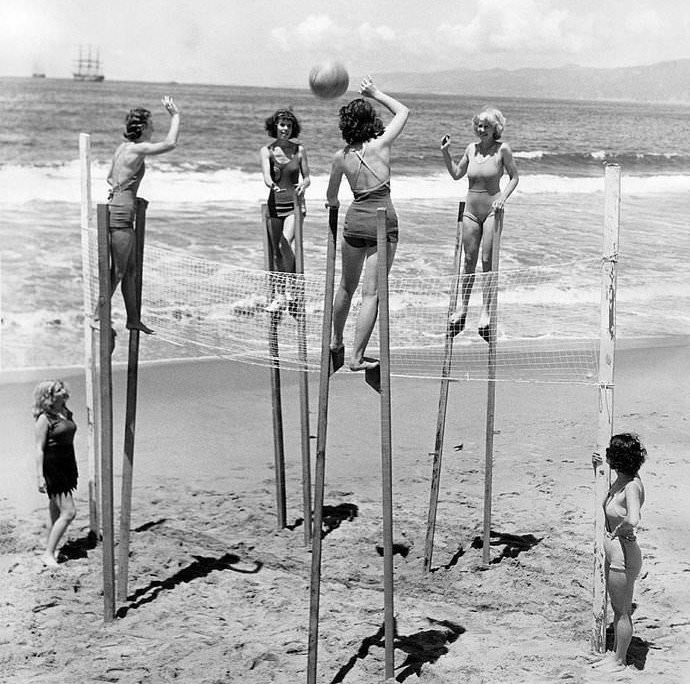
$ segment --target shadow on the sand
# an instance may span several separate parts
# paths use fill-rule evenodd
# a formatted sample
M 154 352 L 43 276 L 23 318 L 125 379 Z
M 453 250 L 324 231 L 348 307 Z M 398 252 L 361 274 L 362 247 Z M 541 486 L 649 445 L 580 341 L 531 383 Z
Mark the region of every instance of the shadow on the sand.
M 339 527 L 345 521 L 351 521 L 358 516 L 358 507 L 354 504 L 342 503 L 335 506 L 324 505 L 322 509 L 322 532 L 321 539 L 325 538 L 328 534 Z M 286 528 L 292 531 L 304 524 L 304 518 L 297 518 L 292 525 L 286 525 Z
M 147 586 L 134 592 L 127 599 L 132 602 L 130 605 L 121 607 L 117 612 L 117 617 L 123 617 L 131 610 L 135 610 L 142 606 L 155 600 L 162 592 L 171 590 L 180 584 L 185 583 L 208 576 L 211 572 L 229 570 L 246 574 L 258 573 L 264 564 L 259 561 L 254 561 L 254 568 L 235 567 L 241 562 L 241 558 L 235 554 L 227 553 L 217 558 L 198 556 L 194 555 L 195 561 L 168 578 L 161 581 L 157 580 L 153 581 Z
M 542 541 L 542 538 L 538 538 L 531 534 L 521 535 L 491 531 L 490 534 L 490 546 L 504 546 L 499 556 L 491 560 L 489 564 L 495 564 L 499 563 L 505 558 L 516 558 L 521 552 L 529 550 Z M 481 536 L 477 536 L 472 540 L 471 547 L 475 549 L 481 549 L 483 545 L 483 541 Z
M 448 652 L 447 645 L 453 643 L 467 630 L 463 627 L 446 620 L 427 619 L 435 628 L 420 631 L 408 636 L 399 636 L 396 629 L 393 646 L 407 654 L 403 663 L 397 667 L 399 671 L 395 678 L 399 682 L 403 682 L 412 675 L 421 676 L 422 668 L 426 663 L 433 663 Z M 384 647 L 384 626 L 380 626 L 376 633 L 364 639 L 357 652 L 338 672 L 330 684 L 336 684 L 343 682 L 348 673 L 353 669 L 357 661 L 367 657 L 372 646 Z
M 455 566 L 458 562 L 461 557 L 465 554 L 465 549 L 460 545 L 447 564 L 438 566 L 439 567 L 430 568 L 430 572 L 433 573 L 439 570 L 443 569 L 448 570 Z
M 409 545 L 401 543 L 393 543 L 392 547 L 393 555 L 399 555 L 403 558 L 405 558 L 409 555 L 410 547 Z M 379 556 L 383 557 L 384 553 L 384 549 L 382 545 L 376 545 L 375 548 Z
M 634 635 L 628 648 L 626 663 L 629 666 L 633 666 L 638 670 L 644 670 L 646 665 L 646 661 L 650 648 L 654 646 L 653 642 L 646 641 Z M 614 633 L 612 622 L 607 628 L 606 633 L 606 650 L 611 652 L 614 648 Z M 633 612 L 636 607 L 633 603 Z
M 86 536 L 78 539 L 68 541 L 59 549 L 60 556 L 67 560 L 74 560 L 88 557 L 88 552 L 96 548 L 98 541 L 97 535 L 93 532 L 89 532 Z

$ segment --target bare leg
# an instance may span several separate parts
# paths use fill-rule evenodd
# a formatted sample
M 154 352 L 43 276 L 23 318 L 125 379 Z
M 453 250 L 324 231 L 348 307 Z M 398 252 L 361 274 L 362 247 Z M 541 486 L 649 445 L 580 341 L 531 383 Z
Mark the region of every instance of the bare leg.
M 366 261 L 364 277 L 362 288 L 362 303 L 356 325 L 353 350 L 349 365 L 351 370 L 363 370 L 378 366 L 378 361 L 366 359 L 364 354 L 375 324 L 378 312 L 378 271 L 377 264 L 379 256 L 376 247 L 367 247 L 366 252 Z M 398 243 L 387 243 L 387 273 L 390 271 Z
M 333 324 L 333 336 L 331 344 L 331 350 L 340 350 L 343 346 L 343 333 L 350 309 L 352 297 L 357 287 L 366 255 L 367 249 L 353 247 L 342 239 L 341 251 L 342 261 L 341 280 L 334 299 Z
M 53 567 L 58 566 L 57 555 L 57 547 L 67 528 L 74 518 L 76 514 L 76 509 L 71 494 L 59 494 L 51 497 L 49 507 L 51 519 L 51 526 L 48 537 L 46 551 L 42 559 L 45 565 Z
M 480 334 L 486 338 L 481 331 L 486 329 L 486 336 L 488 336 L 488 327 L 490 323 L 490 305 L 492 292 L 496 285 L 495 275 L 492 274 L 485 277 L 483 281 L 482 296 L 483 301 L 479 321 Z M 490 273 L 492 270 L 492 258 L 493 236 L 495 221 L 495 215 L 488 216 L 483 225 L 482 266 L 484 273 Z
M 461 289 L 461 306 L 451 316 L 449 322 L 456 334 L 464 330 L 469 302 L 475 279 L 474 275 L 478 258 L 482 234 L 481 226 L 474 220 L 465 216 L 463 220 L 463 252 L 464 256 L 463 275 Z
M 271 218 L 269 222 L 270 228 L 270 246 L 272 253 L 272 270 L 281 273 L 295 273 L 295 258 L 293 249 L 294 237 L 294 216 L 291 215 L 285 218 Z M 288 302 L 288 290 L 285 277 L 275 277 L 273 281 L 273 298 L 267 308 L 269 312 L 275 313 L 284 309 Z
M 607 581 L 607 585 L 614 614 L 613 622 L 614 630 L 614 658 L 602 664 L 601 670 L 609 672 L 624 671 L 627 664 L 627 652 L 633 635 L 633 624 L 631 619 L 634 584 L 635 579 L 622 571 L 609 570 Z

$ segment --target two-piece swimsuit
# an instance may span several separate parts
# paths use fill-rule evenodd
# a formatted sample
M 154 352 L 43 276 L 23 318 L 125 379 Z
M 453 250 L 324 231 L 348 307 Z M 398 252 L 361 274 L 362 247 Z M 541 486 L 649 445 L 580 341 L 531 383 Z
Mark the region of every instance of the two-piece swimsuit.
M 390 197 L 390 178 L 382 179 L 365 159 L 366 146 L 363 144 L 361 153 L 357 150 L 353 150 L 360 163 L 354 180 L 350 187 L 355 185 L 363 166 L 367 168 L 379 183 L 375 187 L 365 191 L 356 191 L 352 188 L 354 198 L 346 214 L 343 235 L 345 241 L 352 247 L 361 248 L 377 245 L 377 209 L 386 208 L 386 225 L 387 241 L 393 243 L 398 242 L 398 218 Z

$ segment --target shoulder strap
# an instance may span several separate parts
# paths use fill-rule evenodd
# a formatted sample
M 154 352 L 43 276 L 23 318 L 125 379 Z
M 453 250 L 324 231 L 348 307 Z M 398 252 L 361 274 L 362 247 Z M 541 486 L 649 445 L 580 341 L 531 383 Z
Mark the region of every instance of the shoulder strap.
M 363 145 L 361 154 L 358 150 L 353 150 L 356 155 L 360 161 L 360 169 L 362 165 L 366 167 L 379 182 L 382 183 L 387 182 L 379 176 L 373 168 L 367 162 L 364 157 L 364 153 L 366 150 L 365 146 Z M 359 168 L 357 176 L 358 178 L 359 172 Z

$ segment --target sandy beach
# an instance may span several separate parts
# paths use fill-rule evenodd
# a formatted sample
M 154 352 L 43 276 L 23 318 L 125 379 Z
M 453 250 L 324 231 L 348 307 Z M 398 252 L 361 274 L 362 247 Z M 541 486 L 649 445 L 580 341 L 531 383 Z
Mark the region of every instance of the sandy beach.
M 269 374 L 264 368 L 216 360 L 147 365 L 141 368 L 132 520 L 129 595 L 113 624 L 103 624 L 101 545 L 88 540 L 87 457 L 83 374 L 63 374 L 72 388 L 70 404 L 80 428 L 76 445 L 81 476 L 77 495 L 78 517 L 70 529 L 59 569 L 43 568 L 39 559 L 47 528 L 46 498 L 34 490 L 31 390 L 42 374 L 0 375 L 4 472 L 0 489 L 2 553 L 0 557 L 0 682 L 78 682 L 256 684 L 306 682 L 310 551 L 304 547 L 301 506 L 298 387 L 295 373 L 282 374 L 289 528 L 276 528 Z M 393 378 L 393 422 L 396 651 L 396 681 L 458 684 L 602 682 L 590 665 L 593 481 L 591 458 L 597 427 L 597 390 L 589 385 L 498 383 L 494 474 L 492 563 L 480 571 L 481 549 L 472 543 L 481 534 L 486 384 L 478 381 L 451 385 L 433 571 L 425 575 L 422 566 L 439 382 Z M 675 684 L 690 681 L 690 555 L 687 532 L 690 522 L 687 490 L 690 395 L 682 379 L 690 369 L 689 346 L 619 351 L 616 370 L 615 431 L 639 431 L 650 455 L 641 473 L 648 491 L 640 537 L 645 565 L 636 589 L 631 668 L 618 680 Z M 368 684 L 384 681 L 381 503 L 378 396 L 355 374 L 337 374 L 332 382 L 328 437 L 318 682 Z M 119 499 L 125 372 L 120 367 L 114 373 L 116 505 Z M 316 435 L 317 379 L 311 376 L 311 434 Z

